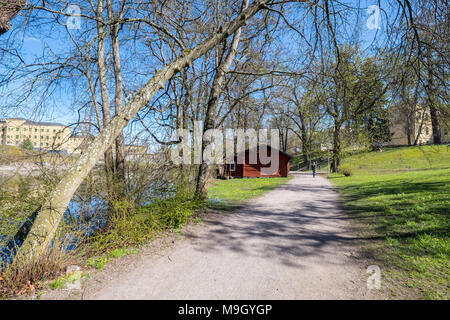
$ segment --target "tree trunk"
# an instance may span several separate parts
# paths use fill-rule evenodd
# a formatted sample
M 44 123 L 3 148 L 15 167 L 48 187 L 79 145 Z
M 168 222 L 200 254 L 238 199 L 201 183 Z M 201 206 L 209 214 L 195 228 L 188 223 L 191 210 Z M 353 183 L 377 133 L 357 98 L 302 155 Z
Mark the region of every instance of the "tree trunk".
M 119 37 L 119 25 L 116 23 L 114 15 L 112 2 L 111 0 L 107 0 L 107 10 L 109 23 L 113 23 L 110 33 L 112 46 L 112 51 L 115 81 L 115 111 L 117 115 L 123 106 L 123 82 L 122 78 L 120 54 Z M 115 184 L 116 197 L 123 198 L 125 194 L 125 151 L 123 131 L 117 137 L 115 142 L 116 146 L 115 163 Z M 118 19 L 121 19 L 123 13 L 119 13 Z
M 192 88 L 192 84 L 188 80 L 188 68 L 185 68 L 183 76 L 183 85 L 185 90 L 181 107 L 180 114 L 176 116 L 181 117 L 180 125 L 183 130 L 189 130 L 189 113 L 188 111 L 191 106 L 192 100 L 192 94 L 191 92 Z M 186 184 L 190 182 L 192 171 L 192 167 L 190 164 L 186 164 L 182 163 L 181 167 L 182 183 Z
M 429 106 L 432 128 L 433 140 L 433 144 L 441 144 L 441 134 L 437 110 L 435 106 L 435 90 L 433 78 L 433 69 L 434 65 L 433 60 L 431 55 L 431 51 L 428 47 L 427 52 L 427 66 L 428 76 L 426 88 Z
M 412 133 L 411 126 L 411 119 L 409 113 L 410 112 L 408 112 L 406 124 L 407 138 L 408 147 L 412 145 L 412 137 L 411 131 Z
M 430 105 L 430 114 L 432 126 L 433 138 L 433 143 L 436 144 L 440 144 L 442 143 L 441 139 L 441 135 L 440 126 L 438 118 L 438 113 L 435 107 L 431 104 Z
M 335 173 L 338 171 L 340 165 L 341 157 L 341 148 L 340 133 L 341 123 L 335 121 L 335 125 L 333 135 L 333 150 L 331 168 L 332 172 Z
M 107 84 L 107 70 L 105 58 L 104 35 L 103 11 L 104 9 L 103 4 L 103 0 L 98 0 L 97 13 L 97 31 L 98 37 L 97 58 L 100 87 L 102 101 L 101 108 L 103 120 L 103 129 L 109 124 L 111 117 L 109 94 Z M 105 150 L 104 155 L 104 161 L 106 177 L 106 187 L 108 196 L 111 200 L 113 196 L 113 185 L 114 165 L 112 148 L 110 147 Z
M 219 63 L 214 79 L 209 98 L 207 108 L 204 124 L 203 133 L 204 133 L 208 130 L 215 128 L 217 107 L 219 103 L 220 95 L 222 91 L 222 86 L 226 73 L 228 72 L 236 54 L 240 40 L 241 32 L 241 27 L 235 32 L 230 49 L 225 59 Z M 207 198 L 207 187 L 208 173 L 210 169 L 208 164 L 203 161 L 203 152 L 209 144 L 209 142 L 203 139 L 202 142 L 201 162 L 198 170 L 196 190 L 196 196 L 200 198 Z M 248 0 L 244 0 L 242 6 L 242 11 L 246 9 L 248 5 Z
M 300 129 L 301 135 L 303 157 L 304 161 L 307 165 L 307 168 L 309 171 L 310 167 L 310 159 L 309 155 L 311 150 L 310 151 L 310 146 L 308 136 L 305 125 L 305 120 L 303 116 L 303 113 L 299 111 L 298 114 L 300 118 L 300 122 L 301 124 L 302 125 L 298 124 Z
M 67 207 L 75 192 L 103 154 L 107 150 L 129 122 L 137 113 L 142 108 L 152 99 L 157 92 L 165 87 L 166 82 L 183 68 L 189 65 L 196 59 L 210 50 L 230 35 L 234 33 L 267 4 L 269 0 L 260 0 L 255 2 L 224 27 L 222 32 L 216 33 L 192 49 L 184 51 L 180 56 L 157 72 L 133 97 L 89 145 L 87 149 L 56 186 L 42 206 L 28 235 L 15 257 L 15 261 L 30 261 L 45 252 L 50 246 Z

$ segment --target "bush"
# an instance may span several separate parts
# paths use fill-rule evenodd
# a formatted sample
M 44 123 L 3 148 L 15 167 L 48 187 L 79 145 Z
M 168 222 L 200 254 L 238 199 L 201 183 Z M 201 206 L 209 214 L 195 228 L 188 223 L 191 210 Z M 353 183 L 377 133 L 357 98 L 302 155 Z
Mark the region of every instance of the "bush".
M 195 211 L 203 206 L 203 201 L 178 195 L 168 199 L 154 201 L 154 203 L 139 210 L 140 214 L 145 214 L 157 220 L 160 225 L 163 229 L 172 228 L 178 228 L 185 224 L 187 220 Z
M 0 164 L 13 163 L 23 159 L 23 155 L 22 151 L 18 148 L 19 147 L 14 146 L 0 145 Z
M 21 146 L 24 150 L 33 150 L 34 147 L 33 144 L 29 138 L 25 139 L 27 140 L 24 140 Z
M 64 273 L 65 273 L 66 268 L 74 262 L 72 258 L 62 249 L 54 247 L 34 261 L 14 261 L 14 263 L 10 264 L 4 272 L 0 273 L 0 296 L 4 296 L 19 295 L 32 292 L 41 285 L 41 281 L 57 277 Z
M 353 175 L 353 169 L 352 169 L 348 167 L 341 167 L 339 170 L 340 173 L 347 177 Z
M 89 256 L 96 255 L 101 255 L 112 250 L 122 248 L 139 246 L 150 240 L 156 236 L 158 232 L 173 228 L 179 228 L 186 223 L 189 217 L 193 215 L 196 210 L 202 208 L 205 203 L 201 200 L 195 199 L 191 193 L 178 189 L 172 197 L 164 199 L 155 199 L 152 203 L 141 208 L 138 208 L 129 202 L 125 201 L 115 202 L 114 207 L 115 214 L 111 216 L 109 224 L 111 226 L 87 239 L 88 243 L 85 249 L 85 253 Z

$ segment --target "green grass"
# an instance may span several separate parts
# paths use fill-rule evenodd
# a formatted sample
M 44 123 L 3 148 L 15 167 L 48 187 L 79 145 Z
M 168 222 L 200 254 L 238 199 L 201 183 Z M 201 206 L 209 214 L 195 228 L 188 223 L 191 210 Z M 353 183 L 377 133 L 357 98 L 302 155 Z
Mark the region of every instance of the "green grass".
M 53 289 L 57 289 L 64 288 L 69 284 L 73 284 L 74 282 L 79 280 L 85 277 L 89 277 L 90 276 L 86 274 L 80 271 L 81 272 L 75 272 L 56 279 L 51 282 L 50 283 L 50 288 Z
M 384 148 L 382 152 L 378 152 L 362 153 L 346 158 L 342 161 L 342 167 L 349 168 L 357 172 L 370 174 L 376 171 L 380 173 L 386 172 L 431 169 L 435 169 L 450 168 L 450 147 L 447 151 L 447 146 L 443 145 L 437 145 L 435 146 L 401 147 L 402 148 Z
M 450 270 L 449 266 L 450 256 L 450 169 L 442 169 L 450 166 L 450 159 L 445 147 L 421 147 L 401 148 L 380 153 L 376 152 L 351 157 L 342 162 L 347 165 L 353 164 L 355 175 L 350 177 L 335 175 L 330 179 L 339 189 L 343 197 L 345 209 L 353 215 L 364 239 L 364 247 L 368 258 L 381 268 L 386 291 L 396 298 L 450 299 Z M 416 171 L 402 172 L 393 172 L 406 168 Z M 419 156 L 424 151 L 423 159 Z
M 113 250 L 131 247 L 138 247 L 152 240 L 164 231 L 181 228 L 188 220 L 193 215 L 204 208 L 205 204 L 204 200 L 193 198 L 192 193 L 182 190 L 178 190 L 174 196 L 166 199 L 158 199 L 143 207 L 139 208 L 134 207 L 133 203 L 126 200 L 113 202 L 115 213 L 111 218 L 111 223 L 112 227 L 101 231 L 88 238 L 83 249 L 83 255 L 88 257 L 95 256 L 101 257 L 104 254 L 109 253 Z M 102 268 L 103 261 L 99 260 L 98 265 Z
M 119 248 L 112 251 L 108 254 L 104 254 L 100 256 L 96 257 L 89 258 L 87 261 L 87 265 L 96 269 L 99 270 L 103 269 L 104 266 L 113 259 L 119 258 L 127 255 L 139 253 L 139 249 L 138 249 Z
M 280 178 L 249 178 L 222 180 L 215 181 L 213 185 L 211 185 L 208 191 L 208 198 L 213 202 L 223 202 L 231 204 L 235 204 L 261 195 L 276 188 L 277 187 L 289 181 L 291 177 L 286 178 L 282 177 Z

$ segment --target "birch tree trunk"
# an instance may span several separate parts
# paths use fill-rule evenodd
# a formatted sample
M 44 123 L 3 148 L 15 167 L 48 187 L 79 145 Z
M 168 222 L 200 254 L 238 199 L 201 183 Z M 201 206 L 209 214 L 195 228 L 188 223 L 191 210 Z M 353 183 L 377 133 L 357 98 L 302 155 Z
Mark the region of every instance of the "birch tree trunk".
M 222 32 L 216 33 L 192 49 L 186 50 L 178 57 L 155 74 L 112 119 L 91 143 L 73 166 L 56 186 L 42 206 L 28 235 L 15 257 L 15 261 L 30 261 L 45 252 L 50 246 L 69 203 L 75 192 L 103 154 L 114 142 L 129 122 L 137 113 L 142 108 L 150 101 L 159 90 L 164 88 L 167 81 L 183 68 L 191 64 L 194 60 L 203 55 L 247 23 L 248 19 L 265 7 L 269 0 L 257 0 L 234 19 L 225 25 Z

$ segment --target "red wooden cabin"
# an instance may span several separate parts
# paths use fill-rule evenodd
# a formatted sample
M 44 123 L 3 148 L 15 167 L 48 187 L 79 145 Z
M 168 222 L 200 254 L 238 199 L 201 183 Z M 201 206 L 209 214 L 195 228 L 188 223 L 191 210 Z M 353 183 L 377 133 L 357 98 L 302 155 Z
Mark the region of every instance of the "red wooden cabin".
M 234 158 L 234 163 L 226 164 L 226 176 L 231 177 L 286 177 L 289 175 L 290 167 L 290 161 L 292 156 L 270 146 L 267 146 L 267 154 L 270 158 L 273 152 L 278 153 L 279 159 L 279 164 L 278 168 L 273 173 L 269 174 L 265 174 L 260 170 L 263 168 L 270 168 L 271 164 L 267 164 L 263 165 L 260 161 L 259 150 L 259 146 L 257 149 L 257 163 L 253 164 L 250 164 L 250 152 L 248 149 L 244 151 L 245 155 L 245 162 L 242 164 L 237 163 L 237 154 Z

